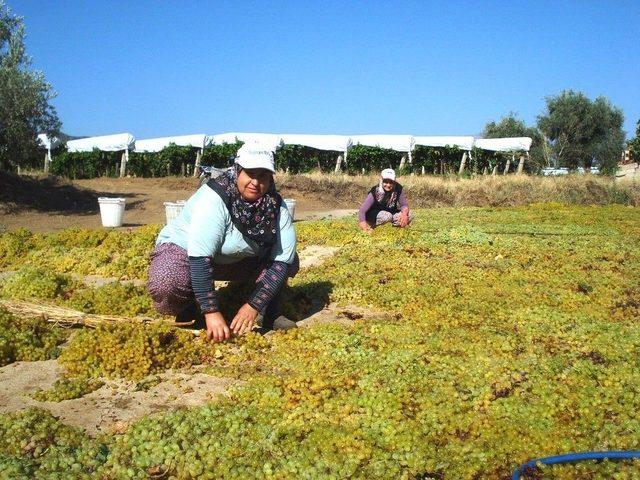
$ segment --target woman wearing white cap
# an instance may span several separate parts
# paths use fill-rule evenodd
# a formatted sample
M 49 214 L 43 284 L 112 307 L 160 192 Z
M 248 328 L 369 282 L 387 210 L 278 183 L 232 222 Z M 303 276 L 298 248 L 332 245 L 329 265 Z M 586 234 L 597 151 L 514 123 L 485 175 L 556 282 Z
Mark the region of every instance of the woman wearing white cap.
M 280 293 L 288 277 L 295 276 L 299 267 L 296 251 L 296 236 L 291 217 L 280 195 L 276 192 L 273 177 L 275 170 L 272 150 L 256 145 L 245 144 L 239 149 L 234 167 L 201 187 L 186 203 L 180 215 L 160 232 L 151 256 L 148 287 L 156 307 L 160 313 L 178 316 L 176 320 L 184 322 L 196 319 L 203 313 L 208 338 L 217 341 L 228 340 L 232 332 L 239 335 L 251 330 L 259 313 L 263 314 L 263 329 L 273 328 L 273 322 L 279 315 Z M 218 299 L 214 287 L 214 280 L 246 281 L 251 279 L 256 281 L 254 290 L 229 324 L 220 312 Z
M 373 186 L 359 210 L 358 218 L 360 228 L 366 232 L 370 232 L 377 226 L 390 222 L 397 227 L 405 227 L 410 224 L 413 218 L 413 214 L 409 211 L 409 207 L 401 185 L 396 180 L 395 170 L 391 169 L 386 169 L 381 172 L 381 177 L 378 185 Z

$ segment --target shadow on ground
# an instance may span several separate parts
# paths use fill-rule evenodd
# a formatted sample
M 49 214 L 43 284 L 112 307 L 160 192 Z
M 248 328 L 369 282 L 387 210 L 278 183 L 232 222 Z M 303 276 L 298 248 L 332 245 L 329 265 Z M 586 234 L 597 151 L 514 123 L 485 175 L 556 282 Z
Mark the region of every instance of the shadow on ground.
M 0 211 L 9 214 L 19 213 L 25 210 L 33 210 L 41 212 L 58 212 L 74 214 L 95 214 L 99 212 L 98 198 L 103 196 L 114 197 L 120 197 L 130 199 L 137 197 L 136 193 L 118 192 L 102 192 L 80 188 L 63 179 L 53 176 L 36 176 L 18 175 L 8 172 L 0 172 Z M 127 208 L 133 208 L 142 203 L 141 201 L 127 201 Z

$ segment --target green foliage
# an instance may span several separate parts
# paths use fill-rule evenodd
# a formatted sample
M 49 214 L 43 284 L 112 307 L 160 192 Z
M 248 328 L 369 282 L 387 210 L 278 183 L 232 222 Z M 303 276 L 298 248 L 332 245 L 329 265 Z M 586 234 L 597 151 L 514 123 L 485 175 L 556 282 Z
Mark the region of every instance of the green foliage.
M 56 328 L 42 319 L 24 319 L 11 314 L 5 309 L 0 306 L 0 367 L 16 361 L 31 361 L 52 359 L 57 357 L 59 353 L 59 345 L 64 342 L 67 337 L 67 331 Z
M 300 145 L 283 145 L 276 150 L 275 155 L 276 169 L 293 173 L 303 173 L 313 171 L 313 170 L 327 173 L 334 171 L 336 160 L 338 155 L 343 155 L 340 152 L 324 151 Z
M 220 145 L 214 144 L 207 145 L 204 150 L 201 165 L 212 166 L 219 168 L 224 168 L 230 166 L 239 149 L 244 143 L 240 141 L 236 141 L 235 143 L 224 143 Z
M 439 148 L 418 145 L 415 147 L 412 155 L 413 163 L 413 171 L 416 173 L 421 173 L 423 165 L 426 174 L 443 175 L 454 174 L 458 172 L 459 165 L 463 154 L 463 151 L 456 147 L 447 146 Z
M 538 128 L 534 127 L 527 127 L 524 121 L 517 118 L 516 114 L 510 112 L 507 116 L 503 117 L 498 123 L 492 121 L 486 124 L 482 133 L 483 138 L 520 137 L 527 137 L 532 138 L 532 143 L 529 154 L 529 161 L 525 163 L 524 168 L 526 172 L 537 173 L 542 168 L 546 167 L 549 163 L 546 140 Z M 497 152 L 492 152 L 477 150 L 474 157 L 479 159 L 482 164 L 483 169 L 485 165 L 491 171 L 494 165 L 498 165 L 499 171 L 503 172 L 507 160 L 504 154 Z M 516 168 L 517 163 L 511 167 Z
M 44 132 L 55 136 L 61 126 L 54 107 L 49 102 L 56 96 L 42 73 L 30 70 L 31 60 L 26 54 L 24 42 L 25 30 L 22 18 L 12 14 L 8 7 L 0 0 L 0 170 L 12 170 L 34 156 L 37 149 L 37 134 Z
M 374 147 L 357 144 L 351 147 L 348 152 L 347 163 L 347 173 L 354 174 L 362 173 L 363 168 L 367 172 L 378 172 L 387 168 L 397 169 L 404 154 L 390 149 L 386 149 L 378 147 Z
M 129 155 L 129 163 L 127 167 L 128 174 L 138 177 L 158 177 L 176 175 L 185 175 L 190 167 L 192 171 L 196 156 L 196 149 L 186 146 L 178 146 L 174 144 L 170 144 L 159 152 L 152 153 L 148 152 L 131 152 Z
M 602 173 L 614 173 L 623 148 L 624 134 L 622 127 L 624 117 L 622 111 L 613 105 L 604 97 L 599 97 L 592 101 L 582 93 L 569 90 L 561 92 L 558 96 L 546 98 L 547 110 L 545 114 L 538 117 L 538 127 L 551 142 L 553 154 L 556 158 L 559 165 L 565 165 L 571 169 L 575 169 L 581 166 L 588 168 L 595 164 L 600 166 Z
M 64 176 L 69 178 L 78 179 L 92 178 L 102 176 L 115 176 L 119 168 L 121 159 L 121 152 L 103 152 L 97 149 L 90 152 L 69 152 L 62 148 L 53 158 L 50 168 L 50 172 L 56 175 Z

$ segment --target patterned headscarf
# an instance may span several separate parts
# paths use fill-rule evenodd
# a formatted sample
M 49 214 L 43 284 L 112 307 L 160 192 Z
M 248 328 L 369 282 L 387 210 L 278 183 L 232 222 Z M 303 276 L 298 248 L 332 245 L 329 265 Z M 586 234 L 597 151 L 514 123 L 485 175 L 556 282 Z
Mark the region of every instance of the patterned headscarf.
M 282 199 L 275 189 L 275 184 L 272 179 L 269 189 L 264 195 L 253 203 L 243 199 L 237 187 L 237 177 L 242 168 L 237 165 L 215 178 L 209 181 L 208 185 L 219 193 L 223 192 L 222 197 L 226 204 L 234 224 L 244 236 L 256 242 L 261 250 L 261 257 L 266 254 L 277 241 L 278 215 Z
M 398 199 L 397 186 L 398 185 L 396 181 L 394 181 L 393 189 L 389 192 L 385 191 L 383 187 L 383 179 L 381 178 L 377 187 L 375 191 L 375 197 L 376 201 L 388 207 L 393 206 Z

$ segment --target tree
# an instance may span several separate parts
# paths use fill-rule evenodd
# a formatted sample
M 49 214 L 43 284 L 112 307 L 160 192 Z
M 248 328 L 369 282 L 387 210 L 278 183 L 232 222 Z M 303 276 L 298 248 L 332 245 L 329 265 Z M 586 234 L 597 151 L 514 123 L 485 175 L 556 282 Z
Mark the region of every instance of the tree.
M 592 101 L 582 93 L 568 90 L 555 97 L 546 97 L 547 109 L 545 114 L 538 117 L 538 127 L 551 142 L 552 152 L 558 163 L 572 169 L 582 166 L 588 168 L 598 163 L 602 172 L 614 173 L 624 144 L 624 133 L 622 129 L 624 118 L 622 111 L 613 105 L 604 97 L 599 97 Z
M 640 162 L 640 120 L 638 120 L 636 130 L 636 136 L 632 139 L 628 141 L 627 146 L 630 151 L 631 151 L 632 157 L 636 162 Z
M 30 70 L 31 58 L 26 55 L 24 43 L 25 31 L 22 17 L 13 15 L 8 7 L 0 0 L 0 170 L 13 169 L 34 154 L 37 147 L 37 133 L 46 133 L 53 136 L 58 134 L 61 126 L 54 107 L 49 103 L 55 94 L 42 73 Z
M 514 112 L 510 112 L 507 116 L 503 117 L 498 123 L 492 121 L 485 125 L 482 136 L 486 138 L 519 137 L 528 137 L 532 138 L 532 143 L 529 154 L 530 154 L 529 164 L 525 166 L 528 171 L 536 171 L 548 165 L 549 160 L 548 155 L 548 146 L 544 137 L 538 128 L 534 127 L 527 127 L 524 121 L 517 118 L 517 116 Z

